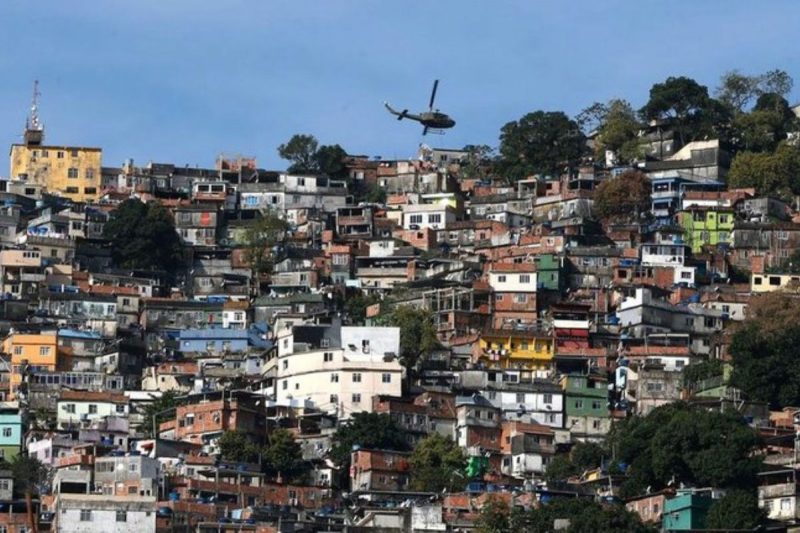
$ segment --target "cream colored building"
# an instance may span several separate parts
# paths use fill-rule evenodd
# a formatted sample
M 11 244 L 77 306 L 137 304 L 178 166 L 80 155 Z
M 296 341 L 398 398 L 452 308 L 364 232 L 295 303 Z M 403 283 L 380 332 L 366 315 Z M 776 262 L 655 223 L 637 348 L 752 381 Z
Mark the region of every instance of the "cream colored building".
M 12 181 L 24 182 L 40 186 L 46 193 L 66 197 L 75 201 L 94 201 L 100 196 L 101 190 L 102 149 L 89 147 L 59 146 L 49 146 L 34 144 L 12 144 L 10 152 L 10 177 Z

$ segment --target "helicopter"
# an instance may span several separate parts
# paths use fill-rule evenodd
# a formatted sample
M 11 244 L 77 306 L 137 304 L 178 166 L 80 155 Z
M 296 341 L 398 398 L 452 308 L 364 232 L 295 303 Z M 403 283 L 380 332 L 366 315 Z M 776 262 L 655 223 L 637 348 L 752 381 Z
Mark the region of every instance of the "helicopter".
M 434 102 L 438 86 L 439 80 L 437 79 L 434 83 L 430 98 L 428 111 L 417 114 L 408 113 L 408 109 L 405 109 L 401 112 L 392 108 L 388 102 L 384 102 L 385 106 L 390 113 L 397 116 L 397 120 L 401 120 L 405 118 L 419 122 L 424 126 L 423 135 L 427 134 L 429 130 L 441 130 L 451 128 L 455 125 L 455 121 L 446 114 L 433 109 Z

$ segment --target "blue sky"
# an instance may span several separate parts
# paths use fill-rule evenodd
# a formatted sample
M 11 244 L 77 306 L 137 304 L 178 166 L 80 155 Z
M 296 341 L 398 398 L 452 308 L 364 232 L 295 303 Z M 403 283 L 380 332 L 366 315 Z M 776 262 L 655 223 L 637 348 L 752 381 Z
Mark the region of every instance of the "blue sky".
M 800 15 L 800 3 L 788 0 L 757 3 L 746 1 L 562 1 L 374 0 L 145 0 L 125 1 L 1 0 L 0 11 L 0 143 L 19 142 L 34 79 L 41 80 L 41 112 L 49 143 L 102 146 L 105 165 L 120 165 L 124 159 L 210 166 L 220 151 L 256 155 L 261 167 L 284 168 L 275 148 L 295 133 L 312 133 L 324 144 L 340 143 L 348 152 L 388 157 L 410 157 L 423 140 L 435 146 L 497 145 L 501 125 L 537 109 L 566 111 L 571 116 L 593 102 L 622 96 L 638 107 L 646 101 L 649 87 L 671 75 L 687 75 L 713 88 L 723 72 L 734 69 L 757 74 L 777 67 L 788 71 L 800 83 L 800 61 L 795 44 Z M 433 79 L 441 79 L 437 104 L 459 122 L 447 135 L 423 137 L 414 123 L 394 121 L 381 106 L 384 99 L 413 111 L 425 108 Z M 8 174 L 7 164 L 1 164 L 0 175 Z

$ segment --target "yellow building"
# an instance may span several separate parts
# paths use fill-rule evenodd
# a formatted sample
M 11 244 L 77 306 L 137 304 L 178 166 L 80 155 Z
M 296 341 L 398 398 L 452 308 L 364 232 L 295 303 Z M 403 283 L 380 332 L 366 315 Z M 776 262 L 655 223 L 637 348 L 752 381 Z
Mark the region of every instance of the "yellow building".
M 3 351 L 11 356 L 12 369 L 10 379 L 10 399 L 14 399 L 19 385 L 22 381 L 22 376 L 26 365 L 30 370 L 52 372 L 56 370 L 57 358 L 57 334 L 23 334 L 15 333 L 6 338 L 3 342 Z
M 554 354 L 554 339 L 545 332 L 531 331 L 501 330 L 490 330 L 483 333 L 479 342 L 479 360 L 496 367 L 508 369 L 516 368 L 527 369 L 546 369 L 552 366 Z
M 92 201 L 98 199 L 101 189 L 102 148 L 59 146 L 48 146 L 32 143 L 26 144 L 12 144 L 10 154 L 10 177 L 12 181 L 24 181 L 42 186 L 46 192 L 76 201 Z

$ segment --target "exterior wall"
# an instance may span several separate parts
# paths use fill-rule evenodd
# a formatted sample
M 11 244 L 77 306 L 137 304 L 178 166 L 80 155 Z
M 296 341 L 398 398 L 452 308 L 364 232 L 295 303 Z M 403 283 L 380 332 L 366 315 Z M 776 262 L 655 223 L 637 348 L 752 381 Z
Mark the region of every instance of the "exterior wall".
M 19 453 L 22 442 L 22 419 L 20 413 L 5 413 L 0 415 L 0 451 L 1 449 L 0 457 L 6 461 L 10 460 Z
M 297 354 L 287 354 L 279 357 L 276 384 L 276 397 L 279 402 L 291 399 L 306 399 L 312 401 L 320 410 L 338 415 L 343 418 L 349 418 L 354 412 L 373 411 L 372 398 L 380 394 L 394 396 L 402 396 L 402 367 L 397 360 L 384 361 L 383 354 L 372 350 L 370 354 L 362 354 L 360 343 L 356 354 L 351 354 L 350 349 L 323 349 Z
M 110 531 L 117 533 L 156 533 L 156 502 L 155 497 L 114 497 L 83 494 L 79 495 L 67 495 L 63 494 L 58 496 L 56 506 L 56 518 L 55 529 L 61 533 L 106 533 Z
M 98 148 L 70 147 L 66 146 L 33 146 L 14 144 L 11 149 L 11 180 L 25 179 L 29 182 L 43 186 L 48 192 L 69 198 L 74 201 L 94 201 L 100 196 L 101 184 L 102 149 Z
M 57 362 L 57 335 L 36 334 L 32 335 L 24 334 L 12 334 L 3 342 L 3 352 L 11 354 L 12 372 L 10 377 L 11 391 L 11 398 L 15 397 L 16 392 L 22 380 L 22 367 L 25 362 L 35 370 L 41 370 L 51 372 L 55 370 Z
M 69 400 L 65 400 L 59 399 L 57 406 L 57 423 L 59 428 L 65 428 L 77 425 L 83 420 L 96 421 L 110 416 L 127 417 L 129 410 L 128 405 L 124 403 L 116 403 L 111 401 Z
M 501 335 L 483 334 L 479 341 L 479 348 L 481 352 L 481 356 L 494 363 L 501 368 L 517 368 L 519 364 L 528 367 L 547 367 L 552 363 L 554 355 L 554 345 L 552 337 L 544 336 L 531 338 L 523 337 L 515 337 L 513 329 Z
M 426 229 L 424 228 L 439 229 L 445 228 L 450 224 L 456 221 L 456 217 L 454 212 L 451 208 L 441 205 L 432 204 L 428 205 L 422 205 L 406 206 L 403 211 L 403 228 L 407 230 Z
M 684 228 L 686 241 L 693 253 L 699 253 L 704 245 L 731 244 L 734 225 L 734 215 L 732 210 L 718 211 L 720 210 L 698 210 L 684 211 L 679 214 L 680 225 Z
M 780 274 L 753 274 L 751 277 L 751 292 L 757 293 L 772 292 L 780 290 L 795 289 L 800 288 L 800 275 Z
M 489 272 L 489 283 L 495 292 L 506 292 L 535 293 L 537 290 L 537 272 Z

